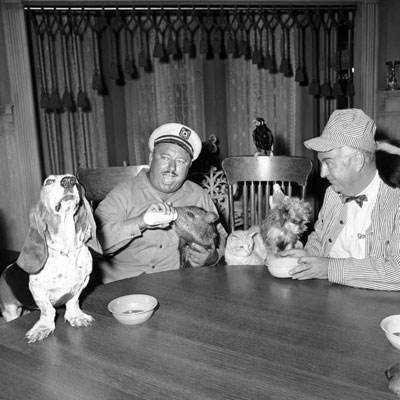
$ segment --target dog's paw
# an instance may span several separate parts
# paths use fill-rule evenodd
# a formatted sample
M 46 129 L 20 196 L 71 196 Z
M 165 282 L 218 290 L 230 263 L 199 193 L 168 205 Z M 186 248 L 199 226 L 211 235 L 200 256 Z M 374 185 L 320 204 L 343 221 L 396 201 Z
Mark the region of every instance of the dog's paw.
M 44 339 L 54 332 L 55 328 L 55 323 L 49 324 L 45 324 L 39 321 L 25 334 L 25 338 L 28 342 L 29 343 L 33 343 Z
M 390 390 L 398 396 L 400 397 L 400 363 L 398 363 L 386 369 L 385 374 L 389 381 L 389 390 Z
M 86 327 L 91 326 L 95 319 L 89 315 L 82 312 L 78 313 L 80 314 L 71 315 L 67 315 L 67 312 L 65 315 L 65 320 L 69 322 L 71 326 L 76 327 Z

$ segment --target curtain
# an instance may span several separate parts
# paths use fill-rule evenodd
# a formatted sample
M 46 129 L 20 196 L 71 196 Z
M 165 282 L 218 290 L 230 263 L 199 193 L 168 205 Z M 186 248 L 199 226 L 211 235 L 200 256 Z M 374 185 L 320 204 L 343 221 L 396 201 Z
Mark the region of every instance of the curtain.
M 142 69 L 141 74 L 137 79 L 127 80 L 124 97 L 126 108 L 129 155 L 130 164 L 144 164 L 148 162 L 148 138 L 152 131 L 158 126 L 165 123 L 176 122 L 187 125 L 196 131 L 202 139 L 206 141 L 203 103 L 203 63 L 201 57 L 191 58 L 187 55 L 172 62 L 168 62 L 155 58 L 151 60 L 151 72 Z M 153 40 L 155 33 L 151 32 L 148 39 Z M 140 46 L 138 37 L 135 42 L 135 46 Z
M 174 121 L 186 124 L 198 132 L 203 140 L 208 140 L 205 112 L 205 63 L 217 57 L 224 63 L 225 110 L 216 109 L 217 117 L 226 120 L 227 155 L 254 154 L 256 150 L 252 140 L 252 119 L 263 117 L 275 137 L 274 154 L 296 155 L 299 150 L 299 87 L 306 87 L 316 106 L 306 116 L 318 127 L 322 122 L 320 116 L 324 113 L 324 119 L 334 108 L 352 105 L 354 90 L 352 79 L 353 36 L 355 5 L 324 7 L 252 7 L 235 5 L 177 7 L 117 8 L 88 7 L 76 8 L 27 8 L 36 88 L 44 167 L 46 174 L 72 172 L 80 168 L 123 164 L 144 164 L 148 162 L 147 140 L 153 129 L 163 123 Z
M 254 154 L 257 150 L 253 142 L 252 135 L 254 127 L 252 121 L 257 117 L 263 118 L 274 135 L 274 154 L 296 155 L 295 141 L 296 131 L 296 110 L 297 98 L 296 83 L 292 76 L 286 76 L 276 68 L 272 73 L 249 60 L 242 58 L 234 58 L 227 65 L 228 130 L 231 139 L 229 143 L 229 153 L 233 155 L 245 155 Z M 273 37 L 276 58 L 280 60 L 285 56 L 281 50 L 282 34 L 279 33 Z M 289 49 L 289 59 L 294 59 L 293 28 L 290 32 Z M 262 47 L 267 48 L 267 44 L 263 40 Z
M 79 14 L 66 14 L 42 12 L 30 17 L 31 28 L 34 33 L 31 37 L 31 47 L 33 56 L 34 74 L 36 78 L 37 90 L 37 102 L 38 106 L 44 168 L 46 174 L 55 174 L 74 173 L 78 168 L 96 165 L 107 164 L 106 138 L 105 131 L 103 98 L 95 94 L 91 87 L 92 74 L 98 62 L 96 48 L 96 34 L 90 30 L 83 17 Z

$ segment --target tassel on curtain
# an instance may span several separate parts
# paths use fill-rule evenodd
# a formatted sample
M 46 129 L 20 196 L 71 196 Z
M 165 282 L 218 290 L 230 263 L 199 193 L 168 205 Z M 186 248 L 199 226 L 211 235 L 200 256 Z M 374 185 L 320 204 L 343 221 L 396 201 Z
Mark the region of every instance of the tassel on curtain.
M 311 30 L 317 37 L 313 49 L 317 53 L 317 44 L 322 37 L 324 53 L 322 59 L 325 63 L 336 54 L 336 49 L 328 49 L 333 30 L 337 33 L 339 27 L 347 27 L 349 39 L 349 51 L 352 52 L 353 23 L 355 11 L 355 6 L 308 7 L 296 8 L 282 6 L 278 8 L 249 7 L 217 8 L 193 8 L 166 9 L 162 8 L 132 9 L 97 9 L 93 8 L 71 9 L 42 9 L 28 8 L 28 13 L 36 35 L 42 38 L 46 34 L 53 37 L 60 33 L 66 37 L 72 32 L 81 40 L 86 33 L 94 32 L 93 51 L 98 51 L 99 35 L 110 35 L 111 43 L 120 41 L 122 36 L 133 37 L 140 36 L 140 48 L 136 49 L 136 54 L 131 53 L 128 46 L 113 58 L 114 79 L 118 79 L 121 68 L 135 76 L 136 61 L 140 67 L 151 68 L 151 57 L 166 61 L 170 58 L 179 59 L 185 54 L 190 54 L 192 58 L 199 54 L 203 54 L 209 57 L 242 57 L 273 73 L 278 71 L 292 77 L 291 64 L 286 58 L 289 37 L 287 32 L 294 26 L 296 30 L 297 41 L 295 45 L 298 67 L 297 82 L 303 83 L 307 82 L 303 77 L 306 66 L 304 56 L 304 42 L 305 30 Z M 279 27 L 281 30 L 281 51 L 283 58 L 278 69 L 274 57 L 274 50 L 268 43 Z M 99 67 L 95 65 L 94 80 L 96 88 L 101 88 Z M 267 42 L 266 50 L 261 44 L 264 34 Z M 150 43 L 149 32 L 155 33 Z M 314 65 L 316 70 L 325 66 Z
M 46 174 L 52 173 L 61 174 L 69 172 L 74 173 L 78 168 L 92 165 L 98 162 L 97 160 L 106 158 L 106 145 L 104 129 L 104 116 L 96 110 L 103 109 L 103 98 L 89 93 L 92 70 L 91 62 L 97 62 L 99 48 L 96 43 L 96 36 L 85 13 L 53 10 L 44 10 L 36 11 L 28 10 L 30 24 L 33 33 L 31 43 L 32 52 L 34 61 L 36 80 L 39 86 L 38 103 L 40 110 L 39 119 L 44 158 L 44 166 Z

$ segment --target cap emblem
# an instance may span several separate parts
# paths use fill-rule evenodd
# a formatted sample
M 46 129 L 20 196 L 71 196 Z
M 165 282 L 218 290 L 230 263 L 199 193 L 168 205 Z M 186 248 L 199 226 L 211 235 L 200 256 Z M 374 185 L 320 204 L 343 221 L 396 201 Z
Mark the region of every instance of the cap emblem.
M 182 127 L 179 133 L 179 135 L 182 139 L 187 140 L 189 140 L 190 134 L 191 136 L 191 131 L 188 129 L 184 127 Z

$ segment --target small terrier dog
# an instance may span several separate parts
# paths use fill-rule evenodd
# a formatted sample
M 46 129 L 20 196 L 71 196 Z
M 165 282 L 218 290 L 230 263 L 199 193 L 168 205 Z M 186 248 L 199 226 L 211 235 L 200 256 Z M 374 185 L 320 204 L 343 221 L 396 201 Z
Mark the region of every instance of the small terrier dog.
M 83 190 L 73 175 L 50 175 L 43 183 L 40 194 L 40 201 L 30 210 L 30 227 L 22 249 L 17 261 L 6 268 L 0 278 L 0 307 L 3 317 L 7 322 L 19 317 L 26 308 L 30 309 L 35 308 L 40 310 L 40 318 L 25 336 L 29 343 L 44 339 L 55 330 L 55 307 L 66 304 L 65 318 L 73 327 L 88 326 L 95 320 L 81 311 L 79 304 L 79 297 L 83 289 L 87 286 L 92 268 L 92 257 L 88 245 L 100 254 L 102 251 L 96 237 L 96 228 L 90 204 L 83 195 Z
M 275 205 L 270 211 L 267 216 L 262 222 L 260 228 L 261 235 L 267 251 L 268 258 L 277 258 L 282 251 L 294 248 L 302 248 L 303 246 L 300 240 L 302 235 L 307 229 L 307 225 L 310 221 L 312 208 L 310 203 L 295 197 L 284 196 L 279 203 Z
M 311 204 L 296 197 L 289 197 L 284 194 L 278 184 L 273 186 L 274 194 L 269 198 L 270 209 L 266 217 L 259 225 L 255 225 L 244 231 L 238 230 L 233 232 L 228 236 L 225 253 L 225 259 L 228 265 L 254 265 L 267 264 L 269 260 L 280 257 L 280 253 L 285 250 L 293 248 L 302 248 L 301 235 L 306 231 L 311 215 Z

